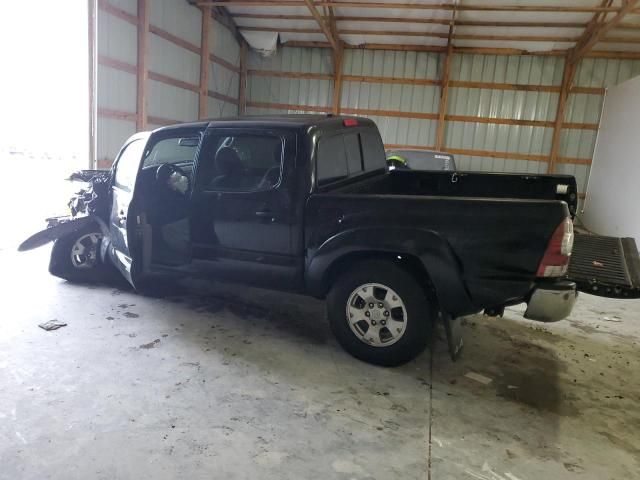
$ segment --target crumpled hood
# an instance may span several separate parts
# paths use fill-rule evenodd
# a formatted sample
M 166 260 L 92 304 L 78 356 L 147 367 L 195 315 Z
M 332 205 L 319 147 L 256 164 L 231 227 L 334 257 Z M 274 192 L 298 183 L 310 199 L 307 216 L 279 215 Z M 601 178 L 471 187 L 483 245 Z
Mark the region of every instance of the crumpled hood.
M 41 246 L 78 230 L 93 222 L 97 223 L 105 236 L 109 234 L 107 224 L 110 204 L 109 199 L 109 186 L 112 172 L 103 170 L 82 170 L 72 173 L 67 180 L 85 182 L 86 185 L 74 194 L 68 203 L 71 215 L 46 218 L 47 228 L 31 236 L 19 245 L 18 251 L 27 251 Z
M 68 180 L 85 182 L 88 185 L 76 192 L 70 200 L 68 204 L 73 217 L 93 215 L 105 218 L 108 212 L 108 189 L 111 176 L 111 172 L 107 170 L 80 170 L 71 174 Z

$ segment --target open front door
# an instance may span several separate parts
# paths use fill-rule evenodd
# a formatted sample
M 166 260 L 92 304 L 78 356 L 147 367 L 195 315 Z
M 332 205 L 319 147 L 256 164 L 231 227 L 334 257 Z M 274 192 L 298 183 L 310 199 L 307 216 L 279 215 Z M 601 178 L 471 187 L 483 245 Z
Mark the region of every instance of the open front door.
M 599 296 L 614 298 L 640 298 L 640 260 L 634 238 L 622 238 L 576 233 L 573 250 L 567 277 L 576 283 L 579 291 Z
M 115 174 L 111 189 L 112 202 L 109 225 L 111 244 L 109 251 L 110 256 L 115 266 L 131 284 L 135 287 L 136 278 L 140 271 L 142 260 L 139 255 L 133 255 L 132 251 L 138 252 L 142 249 L 132 244 L 136 237 L 137 225 L 136 214 L 131 215 L 131 207 L 134 197 L 134 191 L 142 157 L 148 138 L 148 134 L 138 134 L 131 138 L 120 152 L 115 164 Z

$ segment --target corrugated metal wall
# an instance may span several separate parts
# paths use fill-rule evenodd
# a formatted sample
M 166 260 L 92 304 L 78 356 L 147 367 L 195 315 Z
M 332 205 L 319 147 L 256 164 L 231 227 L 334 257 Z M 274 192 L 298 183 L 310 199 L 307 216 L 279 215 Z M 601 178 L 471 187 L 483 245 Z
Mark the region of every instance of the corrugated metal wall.
M 451 81 L 503 83 L 526 85 L 561 86 L 563 73 L 563 59 L 557 57 L 508 56 L 457 54 L 452 58 Z M 463 88 L 451 87 L 449 93 L 448 114 L 452 114 L 521 120 L 548 121 L 554 122 L 559 94 L 554 92 L 515 91 L 480 88 Z M 445 146 L 452 148 L 510 153 L 515 154 L 549 155 L 554 129 L 534 126 L 483 124 L 455 122 L 446 123 Z M 466 170 L 541 173 L 546 172 L 546 162 L 463 155 L 457 155 L 456 162 L 460 168 Z
M 198 118 L 198 93 L 151 79 L 148 88 L 148 100 L 147 107 L 150 120 L 147 128 L 152 129 L 161 126 L 163 122 L 155 123 L 152 119 L 165 119 L 171 121 L 190 121 Z M 149 36 L 149 53 L 148 60 L 149 70 L 193 85 L 199 85 L 200 55 L 184 48 L 151 32 Z M 154 0 L 149 3 L 149 23 L 200 48 L 202 14 L 200 10 L 184 2 L 172 0 Z
M 239 69 L 240 63 L 240 47 L 230 31 L 219 23 L 214 21 L 210 37 L 210 51 L 221 58 Z M 239 97 L 239 75 L 238 71 L 232 71 L 219 64 L 210 62 L 209 65 L 210 70 L 209 77 L 209 89 L 235 99 Z M 237 104 L 233 104 L 219 99 L 209 98 L 208 115 L 210 117 L 232 116 L 238 114 L 238 108 Z
M 248 102 L 261 103 L 274 103 L 294 105 L 317 106 L 325 107 L 331 104 L 332 86 L 332 81 L 315 79 L 262 77 L 249 75 L 247 82 L 247 96 Z M 281 48 L 273 56 L 265 58 L 254 52 L 249 52 L 248 59 L 248 65 L 249 69 L 332 75 L 333 69 L 333 61 L 330 49 L 323 49 Z M 267 114 L 276 112 L 285 113 L 300 113 L 311 110 L 282 109 L 265 109 L 248 105 L 247 114 Z
M 640 74 L 640 60 L 596 59 L 589 58 L 582 61 L 576 73 L 574 84 L 580 87 L 611 87 Z M 569 97 L 566 109 L 566 122 L 599 122 L 604 99 L 603 95 L 572 94 Z M 592 158 L 594 152 L 597 132 L 581 130 L 563 130 L 561 134 L 560 147 L 560 155 L 570 157 Z M 558 164 L 556 169 L 557 173 L 564 173 L 576 176 L 580 191 L 585 193 L 587 184 L 590 166 L 586 165 Z
M 98 63 L 97 70 L 96 99 L 98 111 L 110 110 L 132 114 L 129 119 L 120 119 L 115 116 L 109 117 L 101 114 L 97 116 L 96 133 L 96 157 L 98 161 L 114 158 L 124 139 L 135 133 L 136 91 L 136 73 L 127 72 Z M 136 65 L 137 59 L 137 30 L 136 26 L 114 15 L 98 10 L 97 15 L 97 48 L 98 56 L 110 58 L 131 65 Z M 118 0 L 112 4 L 133 16 L 137 15 L 137 0 Z
M 341 102 L 341 108 L 355 108 L 425 113 L 437 113 L 440 95 L 440 87 L 432 85 L 409 85 L 387 84 L 353 81 L 344 81 Z M 439 54 L 420 52 L 403 52 L 360 50 L 346 50 L 344 59 L 343 74 L 349 76 L 388 77 L 435 80 L 439 78 Z M 378 125 L 385 143 L 392 144 L 431 145 L 435 144 L 436 121 L 424 119 L 410 119 L 376 115 L 371 117 Z
M 168 0 L 148 1 L 150 30 L 148 41 L 148 70 L 169 80 L 148 79 L 147 91 L 148 128 L 152 129 L 168 123 L 198 119 L 198 89 L 200 77 L 201 10 L 184 1 Z M 97 92 L 96 159 L 102 167 L 112 162 L 124 140 L 136 131 L 137 88 L 136 70 L 137 60 L 137 0 L 109 0 L 100 3 L 97 12 Z M 218 94 L 220 98 L 208 98 L 208 117 L 237 114 L 237 104 L 225 99 L 238 99 L 240 49 L 237 41 L 226 27 L 212 19 L 210 30 L 210 51 L 221 62 L 209 62 L 209 90 Z
M 467 170 L 543 173 L 547 170 L 546 158 L 550 154 L 553 129 L 563 71 L 562 57 L 455 54 L 452 61 L 447 115 L 524 121 L 547 122 L 546 126 L 512 125 L 451 119 L 446 122 L 444 147 L 456 152 L 459 168 Z M 361 109 L 379 111 L 368 115 L 376 121 L 387 144 L 434 147 L 441 87 L 436 83 L 442 76 L 444 55 L 436 53 L 347 49 L 344 60 L 341 108 L 346 111 Z M 284 47 L 268 59 L 250 51 L 248 61 L 249 70 L 292 72 L 317 78 L 297 78 L 257 75 L 249 75 L 247 82 L 247 113 L 328 111 L 332 100 L 332 55 L 329 49 Z M 122 141 L 135 130 L 136 91 L 136 26 L 121 15 L 98 10 L 98 54 L 133 67 L 133 71 L 100 64 L 98 70 L 98 108 L 111 114 L 100 116 L 97 126 L 98 159 L 113 159 Z M 187 47 L 151 32 L 149 41 L 149 70 L 192 86 L 198 86 L 201 11 L 185 2 L 154 0 L 150 5 L 150 24 L 185 42 Z M 230 30 L 214 21 L 210 38 L 210 50 L 222 63 L 210 62 L 209 89 L 220 95 L 208 99 L 208 114 L 213 117 L 237 114 L 237 104 L 227 100 L 238 98 L 240 49 Z M 194 120 L 198 115 L 198 92 L 151 78 L 148 91 L 148 110 L 151 128 L 168 122 Z M 575 174 L 582 192 L 586 187 L 589 165 L 580 164 L 592 157 L 597 133 L 592 128 L 562 130 L 559 155 L 578 161 L 557 164 L 557 172 Z M 614 85 L 640 73 L 640 61 L 601 59 L 587 59 L 580 64 L 574 84 L 579 87 L 605 87 Z M 598 124 L 604 95 L 590 93 L 570 94 L 565 122 Z M 136 16 L 137 0 L 108 0 L 109 4 L 131 16 Z M 371 77 L 427 80 L 421 84 L 374 82 Z M 481 83 L 519 84 L 521 89 L 477 88 L 468 85 Z M 413 116 L 429 118 L 403 118 L 403 113 Z
M 451 82 L 502 83 L 535 86 L 556 87 L 556 91 L 530 91 L 450 86 L 447 113 L 451 115 L 534 121 L 554 122 L 563 72 L 564 58 L 551 56 L 518 56 L 455 54 L 451 65 Z M 548 126 L 531 126 L 453 121 L 446 121 L 445 149 L 495 152 L 499 155 L 457 155 L 457 163 L 463 170 L 546 173 L 547 161 L 523 160 L 523 156 L 549 156 L 554 129 Z M 346 80 L 343 84 L 341 108 L 437 114 L 440 96 L 440 86 L 379 83 Z M 350 49 L 345 51 L 343 75 L 433 80 L 441 78 L 443 55 L 437 53 L 365 50 Z M 249 75 L 248 102 L 325 106 L 331 105 L 332 81 L 328 79 L 298 79 Z M 253 53 L 250 57 L 250 69 L 332 74 L 332 63 L 329 49 L 280 48 L 273 57 L 265 59 Z M 393 116 L 370 116 L 379 126 L 385 143 L 432 147 L 435 143 L 437 119 L 400 118 Z M 640 73 L 640 61 L 588 59 L 581 62 L 574 84 L 580 87 L 605 87 L 613 85 Z M 596 94 L 570 94 L 565 122 L 598 123 L 604 96 Z M 592 158 L 597 131 L 592 130 L 563 129 L 560 156 L 582 159 Z M 585 191 L 589 165 L 558 163 L 556 172 L 576 175 L 580 191 Z M 250 113 L 296 112 L 300 109 L 249 108 Z

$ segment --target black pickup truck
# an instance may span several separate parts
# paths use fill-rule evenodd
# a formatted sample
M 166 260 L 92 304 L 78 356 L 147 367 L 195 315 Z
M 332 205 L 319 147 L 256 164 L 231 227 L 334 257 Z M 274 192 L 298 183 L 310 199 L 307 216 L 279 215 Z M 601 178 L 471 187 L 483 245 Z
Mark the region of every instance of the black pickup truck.
M 595 245 L 586 241 L 576 279 L 567 274 L 574 241 L 572 217 L 577 205 L 576 179 L 561 175 L 522 175 L 388 170 L 382 140 L 374 122 L 363 118 L 309 115 L 230 118 L 177 125 L 134 135 L 122 147 L 111 171 L 81 171 L 76 177 L 91 184 L 71 201 L 72 216 L 49 219 L 49 227 L 21 244 L 23 251 L 54 240 L 49 272 L 69 280 L 95 279 L 111 264 L 135 287 L 141 289 L 159 275 L 198 275 L 326 298 L 331 327 L 342 346 L 355 357 L 381 365 L 398 365 L 415 357 L 425 347 L 434 320 L 443 321 L 453 356 L 461 345 L 455 318 L 482 311 L 498 315 L 506 306 L 527 302 L 526 318 L 543 321 L 557 321 L 570 314 L 579 289 L 612 297 L 639 297 L 638 256 L 633 239 Z M 626 276 L 598 278 L 598 265 L 613 258 Z

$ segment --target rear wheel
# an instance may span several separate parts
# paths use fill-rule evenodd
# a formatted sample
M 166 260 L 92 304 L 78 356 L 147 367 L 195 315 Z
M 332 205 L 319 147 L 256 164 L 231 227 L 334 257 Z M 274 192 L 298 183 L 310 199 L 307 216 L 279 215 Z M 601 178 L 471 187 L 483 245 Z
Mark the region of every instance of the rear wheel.
M 327 297 L 329 318 L 332 329 L 340 344 L 353 356 L 367 362 L 385 366 L 396 366 L 410 361 L 423 351 L 429 340 L 433 315 L 433 309 L 423 289 L 413 275 L 391 261 L 371 260 L 355 264 L 340 276 Z
M 51 274 L 67 280 L 81 282 L 102 280 L 107 272 L 107 268 L 100 258 L 100 247 L 103 235 L 98 226 L 91 224 L 74 233 L 56 240 L 52 249 L 49 270 Z

